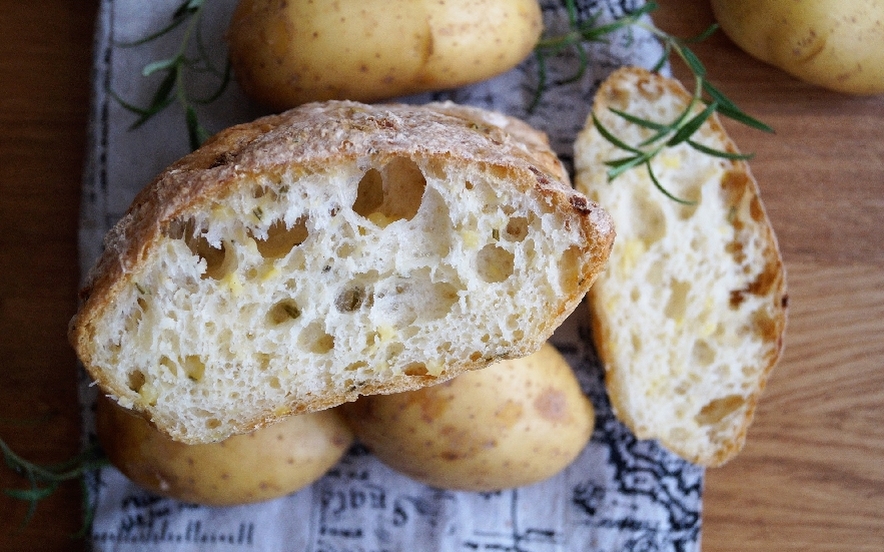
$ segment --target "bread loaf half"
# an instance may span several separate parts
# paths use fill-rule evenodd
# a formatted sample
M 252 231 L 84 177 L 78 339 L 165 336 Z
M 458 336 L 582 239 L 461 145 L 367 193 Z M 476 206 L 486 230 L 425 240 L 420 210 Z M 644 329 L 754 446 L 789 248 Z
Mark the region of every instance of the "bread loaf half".
M 308 105 L 226 130 L 166 170 L 137 196 L 129 211 L 107 236 L 106 248 L 83 291 L 81 308 L 71 323 L 70 338 L 85 367 L 105 393 L 141 413 L 171 438 L 188 443 L 210 442 L 251 430 L 286 415 L 329 408 L 362 395 L 403 391 L 429 385 L 504 358 L 523 356 L 535 351 L 580 301 L 608 257 L 614 234 L 609 215 L 572 189 L 559 161 L 546 144 L 545 136 L 519 121 L 497 114 L 449 104 L 369 106 L 348 101 Z
M 616 414 L 640 438 L 654 438 L 674 452 L 695 463 L 710 466 L 721 465 L 742 448 L 758 399 L 781 352 L 786 318 L 785 273 L 775 237 L 759 196 L 759 190 L 745 162 L 707 155 L 685 143 L 664 149 L 651 163 L 659 183 L 674 196 L 694 203 L 688 206 L 670 199 L 656 189 L 645 166 L 633 169 L 608 182 L 605 161 L 628 155 L 605 139 L 589 120 L 575 143 L 576 188 L 603 206 L 613 217 L 619 234 L 607 266 L 590 292 L 596 346 L 606 369 L 606 384 Z M 678 82 L 631 67 L 616 71 L 599 89 L 592 110 L 605 128 L 628 144 L 639 144 L 654 132 L 615 114 L 612 109 L 668 125 L 686 108 L 691 97 Z M 698 143 L 724 152 L 738 152 L 717 118 L 713 117 L 692 137 Z

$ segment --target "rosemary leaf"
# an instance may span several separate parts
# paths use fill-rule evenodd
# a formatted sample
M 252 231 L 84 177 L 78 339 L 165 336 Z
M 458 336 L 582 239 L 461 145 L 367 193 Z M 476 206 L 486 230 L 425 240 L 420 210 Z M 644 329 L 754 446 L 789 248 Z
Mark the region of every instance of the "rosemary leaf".
M 189 141 L 191 149 L 195 150 L 208 138 L 208 134 L 203 127 L 199 124 L 198 116 L 195 110 L 191 105 L 186 108 L 186 125 L 187 125 Z
M 182 17 L 173 17 L 172 21 L 165 27 L 140 39 L 130 42 L 117 43 L 118 46 L 126 48 L 139 46 L 148 43 L 169 33 L 183 23 L 186 19 Z
M 718 103 L 720 108 L 724 109 L 725 108 L 730 109 L 735 111 L 739 111 L 739 108 L 719 90 L 707 80 L 704 80 L 702 86 L 703 90 L 714 100 Z
M 181 56 L 174 56 L 176 57 L 156 61 L 149 63 L 142 68 L 142 76 L 149 76 L 158 71 L 167 70 L 173 68 L 181 63 Z
M 228 58 L 223 74 L 219 74 L 221 80 L 217 88 L 211 94 L 204 98 L 192 98 L 191 102 L 202 105 L 206 105 L 214 102 L 223 94 L 229 84 L 232 77 L 232 67 Z
M 610 110 L 616 115 L 629 123 L 652 131 L 651 135 L 633 145 L 616 136 L 600 122 L 594 112 L 591 122 L 606 141 L 629 154 L 624 157 L 606 161 L 608 179 L 613 180 L 624 173 L 640 166 L 645 166 L 655 187 L 671 200 L 688 205 L 692 202 L 676 197 L 662 186 L 652 169 L 651 160 L 666 147 L 685 143 L 703 153 L 717 157 L 738 160 L 750 159 L 752 155 L 727 152 L 705 147 L 692 138 L 705 122 L 716 113 L 756 129 L 772 132 L 769 126 L 746 114 L 706 79 L 707 69 L 699 58 L 687 45 L 705 40 L 719 29 L 714 23 L 695 36 L 684 39 L 674 37 L 656 27 L 644 17 L 658 8 L 658 3 L 651 1 L 615 20 L 602 24 L 598 23 L 601 13 L 590 14 L 581 21 L 574 0 L 563 0 L 568 16 L 569 30 L 560 36 L 544 36 L 537 44 L 534 51 L 537 62 L 538 85 L 529 108 L 531 113 L 538 104 L 549 83 L 547 60 L 570 50 L 575 54 L 579 67 L 565 83 L 583 76 L 589 63 L 588 52 L 584 45 L 590 42 L 602 42 L 613 33 L 623 30 L 632 33 L 633 29 L 640 28 L 649 32 L 659 40 L 663 51 L 662 55 L 653 67 L 653 71 L 660 71 L 672 57 L 673 53 L 684 62 L 695 78 L 695 87 L 690 101 L 681 113 L 670 122 L 651 121 L 620 110 Z M 706 106 L 697 113 L 699 105 Z
M 668 198 L 680 204 L 691 206 L 696 204 L 696 202 L 683 199 L 676 196 L 663 187 L 654 173 L 649 159 L 645 165 L 650 178 L 655 187 Z
M 693 37 L 686 38 L 681 40 L 682 43 L 698 43 L 704 41 L 710 37 L 719 29 L 719 25 L 717 23 L 713 23 L 703 31 L 697 35 Z
M 600 122 L 595 113 L 592 113 L 592 121 L 594 126 L 602 136 L 606 140 L 620 149 L 638 154 L 644 153 L 638 148 L 631 146 L 615 136 Z
M 536 61 L 538 85 L 535 89 L 530 103 L 527 110 L 530 113 L 536 109 L 540 102 L 544 90 L 546 89 L 548 81 L 548 76 L 546 60 L 546 54 L 536 51 L 535 60 Z
M 650 158 L 646 155 L 638 154 L 634 156 L 615 160 L 606 161 L 605 164 L 610 167 L 606 173 L 608 181 L 612 181 L 625 172 L 648 162 Z
M 81 488 L 82 506 L 84 514 L 83 522 L 80 528 L 72 537 L 74 539 L 81 539 L 87 536 L 92 527 L 95 515 L 95 504 L 90 499 L 90 489 L 89 489 L 85 478 L 81 478 L 80 481 Z
M 129 130 L 134 130 L 140 127 L 161 111 L 173 103 L 175 99 L 173 96 L 169 96 L 163 103 L 156 105 L 152 105 L 150 109 L 141 111 L 141 116 L 129 126 Z
M 201 8 L 203 4 L 203 0 L 184 0 L 183 2 L 176 10 L 173 14 L 173 18 L 183 17 L 187 15 L 196 11 Z
M 642 127 L 658 131 L 663 130 L 667 130 L 670 126 L 636 116 L 624 111 L 613 108 L 609 108 L 611 112 L 632 123 Z
M 139 107 L 133 104 L 127 102 L 123 99 L 111 89 L 106 89 L 106 92 L 119 104 L 126 110 L 138 115 L 143 115 L 147 114 L 151 110 Z M 132 128 L 130 125 L 130 129 Z
M 171 96 L 178 78 L 178 71 L 174 70 L 169 70 L 167 74 L 161 82 L 155 92 L 150 104 L 149 110 L 155 109 L 158 107 L 168 105 L 168 102 L 172 99 Z
M 672 46 L 668 41 L 664 46 L 664 50 L 661 56 L 651 69 L 651 72 L 657 72 L 661 71 L 669 59 L 671 55 L 672 50 Z
M 176 52 L 168 57 L 147 63 L 142 69 L 142 76 L 147 77 L 159 72 L 165 72 L 165 76 L 158 85 L 148 106 L 140 107 L 125 101 L 114 92 L 109 91 L 112 97 L 118 101 L 123 108 L 138 115 L 129 130 L 136 129 L 142 125 L 175 102 L 179 103 L 183 109 L 190 147 L 195 150 L 208 138 L 209 134 L 199 121 L 195 105 L 206 105 L 218 99 L 226 89 L 231 79 L 231 68 L 229 58 L 222 70 L 212 62 L 210 49 L 206 45 L 202 37 L 201 20 L 203 7 L 208 3 L 204 0 L 183 0 L 172 14 L 171 22 L 161 29 L 129 45 L 138 46 L 164 36 L 180 26 L 186 23 L 180 43 Z M 202 73 L 211 75 L 218 79 L 218 84 L 206 97 L 194 97 L 188 89 L 186 79 L 192 73 Z M 196 51 L 195 58 L 187 57 Z
M 6 465 L 26 479 L 28 484 L 27 488 L 9 489 L 3 489 L 3 493 L 9 497 L 27 502 L 28 508 L 22 526 L 26 525 L 32 518 L 39 502 L 54 493 L 62 482 L 78 479 L 84 485 L 83 476 L 88 472 L 109 464 L 109 461 L 97 444 L 87 448 L 76 456 L 64 462 L 48 465 L 38 465 L 23 458 L 14 452 L 4 441 L 0 438 L 0 451 L 3 455 Z M 91 503 L 86 507 L 87 519 L 91 524 Z M 78 534 L 84 534 L 89 526 L 84 526 Z
M 46 487 L 39 487 L 28 489 L 3 489 L 4 494 L 12 498 L 32 502 L 36 502 L 50 496 L 57 488 L 57 484 L 52 484 Z
M 700 113 L 688 121 L 677 130 L 667 143 L 668 146 L 675 146 L 685 141 L 696 132 L 711 116 L 716 110 L 718 106 L 717 102 L 712 102 Z
M 649 15 L 659 7 L 658 2 L 650 1 L 641 6 L 630 14 L 628 18 L 635 20 L 645 15 Z
M 569 23 L 572 28 L 577 25 L 578 21 L 577 11 L 576 4 L 573 0 L 566 0 L 565 5 L 568 17 Z
M 706 69 L 698 57 L 689 49 L 685 47 L 683 47 L 678 50 L 679 55 L 686 63 L 697 78 L 705 78 L 706 74 Z
M 718 110 L 719 114 L 723 115 L 749 127 L 769 133 L 774 133 L 773 129 L 764 123 L 746 114 L 719 90 L 708 81 L 704 79 L 703 84 L 703 89 L 713 100 L 719 104 Z
M 748 160 L 755 156 L 751 153 L 743 154 L 741 153 L 727 152 L 708 147 L 693 140 L 687 140 L 686 143 L 695 149 L 710 156 L 733 160 Z
M 773 134 L 775 130 L 764 123 L 750 116 L 739 110 L 732 111 L 728 108 L 719 108 L 718 111 L 722 115 L 751 128 L 752 128 Z

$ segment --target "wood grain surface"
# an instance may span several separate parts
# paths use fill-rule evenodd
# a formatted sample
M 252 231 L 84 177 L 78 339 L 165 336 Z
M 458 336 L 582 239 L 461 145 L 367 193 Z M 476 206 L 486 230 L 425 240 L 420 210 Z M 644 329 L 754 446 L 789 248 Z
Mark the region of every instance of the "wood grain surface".
M 710 79 L 743 108 L 776 128 L 774 136 L 727 123 L 740 148 L 756 153 L 751 165 L 760 183 L 765 204 L 778 235 L 787 266 L 791 309 L 784 358 L 773 374 L 742 454 L 724 467 L 708 471 L 704 499 L 703 551 L 884 551 L 884 127 L 884 97 L 848 97 L 804 84 L 742 53 L 720 32 L 694 49 L 709 69 Z M 66 326 L 75 309 L 77 279 L 76 226 L 86 135 L 92 36 L 97 0 L 0 0 L 0 419 L 0 437 L 27 458 L 40 462 L 61 461 L 78 452 L 79 434 L 75 384 L 76 360 L 65 338 Z M 70 538 L 80 524 L 80 493 L 77 483 L 69 483 L 40 505 L 29 525 L 19 528 L 28 509 L 22 503 L 0 495 L 0 551 L 84 549 L 82 542 Z M 696 34 L 713 20 L 706 0 L 662 0 L 654 18 L 660 27 L 680 36 Z M 0 465 L 0 487 L 22 487 L 24 481 Z M 690 76 L 678 66 L 675 73 L 684 80 Z

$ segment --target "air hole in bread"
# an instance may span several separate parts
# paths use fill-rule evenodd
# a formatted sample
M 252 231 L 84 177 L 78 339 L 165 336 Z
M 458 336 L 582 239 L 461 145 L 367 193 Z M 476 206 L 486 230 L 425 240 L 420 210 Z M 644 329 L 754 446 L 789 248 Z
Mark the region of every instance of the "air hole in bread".
M 165 368 L 173 377 L 177 377 L 178 373 L 178 365 L 171 359 L 164 355 L 161 358 L 159 363 L 161 367 Z
M 195 221 L 191 218 L 183 221 L 179 219 L 173 221 L 165 231 L 166 236 L 172 239 L 179 239 L 184 241 L 191 252 L 206 263 L 206 268 L 201 277 L 203 279 L 211 278 L 219 280 L 236 269 L 236 259 L 232 252 L 228 252 L 228 248 L 233 246 L 222 242 L 219 247 L 213 247 L 200 232 L 196 227 Z
M 631 335 L 631 342 L 633 351 L 638 351 L 642 350 L 643 343 L 641 336 L 637 333 L 633 332 Z
M 255 356 L 257 357 L 259 370 L 265 371 L 269 368 L 271 357 L 271 355 L 264 353 L 260 353 Z
M 503 282 L 513 274 L 514 268 L 514 254 L 494 244 L 488 244 L 477 253 L 477 273 L 485 282 L 492 283 L 496 283 Z
M 274 376 L 269 379 L 268 385 L 273 389 L 281 389 L 281 384 L 279 378 L 275 376 Z
M 188 378 L 195 382 L 201 381 L 205 372 L 205 364 L 198 355 L 188 355 L 183 360 L 182 365 L 185 373 Z
M 309 236 L 309 232 L 306 225 L 307 220 L 306 217 L 300 217 L 291 228 L 287 228 L 283 220 L 276 221 L 267 229 L 267 239 L 254 239 L 259 252 L 265 259 L 276 259 L 284 257 L 293 249 L 297 246 L 302 244 Z
M 291 299 L 286 299 L 278 302 L 272 307 L 268 313 L 268 320 L 271 325 L 278 326 L 297 319 L 301 316 L 301 310 L 295 300 Z
M 689 282 L 685 282 L 674 280 L 669 284 L 670 295 L 664 310 L 664 314 L 669 318 L 679 323 L 683 322 L 688 302 L 687 300 L 691 285 Z
M 692 356 L 693 362 L 700 366 L 710 366 L 714 361 L 716 356 L 714 348 L 705 340 L 697 340 L 692 347 Z
M 259 185 L 254 188 L 253 193 L 253 198 L 257 199 L 266 198 L 267 200 L 275 202 L 279 199 L 279 195 L 274 187 L 263 185 Z M 274 184 L 279 184 L 279 182 L 274 182 Z
M 357 196 L 352 208 L 355 212 L 364 217 L 368 217 L 372 213 L 379 209 L 384 199 L 383 178 L 377 169 L 371 168 L 364 174 L 359 183 L 357 189 Z
M 418 166 L 408 157 L 397 157 L 379 170 L 372 168 L 364 174 L 358 185 L 357 196 L 352 208 L 358 214 L 370 220 L 381 228 L 399 220 L 410 220 L 416 215 L 420 207 L 426 186 L 426 179 Z
M 510 241 L 521 241 L 528 235 L 529 222 L 526 217 L 513 217 L 509 219 L 503 236 Z
M 128 375 L 128 386 L 131 390 L 136 392 L 140 392 L 142 388 L 145 384 L 146 380 L 145 376 L 143 372 L 139 370 L 135 370 Z
M 560 284 L 564 293 L 569 294 L 578 288 L 583 282 L 579 269 L 581 265 L 581 253 L 578 247 L 573 246 L 565 250 L 561 256 L 559 263 L 560 271 Z
M 313 322 L 304 328 L 298 338 L 299 345 L 313 353 L 318 354 L 325 354 L 331 351 L 334 347 L 334 337 L 325 332 L 322 324 L 318 322 Z
M 677 216 L 682 220 L 685 221 L 693 217 L 696 212 L 697 214 L 697 205 L 701 200 L 701 190 L 699 183 L 695 183 L 678 193 L 680 198 L 690 203 L 691 204 L 682 204 L 677 206 L 676 211 Z
M 739 395 L 730 395 L 716 399 L 706 404 L 695 417 L 698 424 L 703 425 L 713 425 L 718 423 L 730 414 L 734 412 L 743 406 L 745 401 L 743 397 Z
M 752 324 L 756 334 L 766 340 L 770 340 L 775 339 L 775 336 L 779 334 L 779 329 L 776 322 L 766 310 L 757 310 L 752 316 Z
M 226 276 L 234 271 L 236 267 L 236 260 L 235 255 L 228 251 L 228 244 L 222 242 L 219 248 L 214 247 L 201 235 L 189 239 L 185 237 L 186 242 L 193 254 L 197 255 L 200 259 L 205 261 L 206 267 L 201 277 L 203 279 L 211 278 L 217 280 L 223 279 Z
M 356 249 L 353 244 L 349 243 L 342 243 L 336 251 L 336 256 L 339 258 L 344 259 L 348 257 L 353 254 Z
M 365 301 L 366 299 L 366 292 L 363 286 L 356 285 L 347 288 L 338 294 L 335 300 L 335 306 L 339 312 L 353 312 L 359 310 Z
M 733 241 L 728 244 L 725 248 L 726 252 L 731 255 L 734 260 L 735 264 L 743 264 L 746 259 L 746 254 L 744 251 L 744 245 L 737 241 Z
M 215 429 L 221 426 L 222 425 L 221 421 L 215 418 L 209 418 L 208 420 L 207 418 L 205 425 L 207 429 Z
M 125 327 L 126 332 L 131 332 L 135 331 L 142 319 L 143 313 L 147 307 L 147 303 L 143 298 L 139 297 L 137 301 L 139 308 L 132 310 L 126 320 Z
M 355 372 L 365 368 L 368 366 L 366 362 L 362 361 L 359 361 L 351 363 L 345 367 L 345 371 Z
M 415 362 L 409 364 L 404 367 L 403 372 L 405 375 L 412 376 L 425 376 L 429 374 L 429 372 L 425 364 L 419 362 Z
M 636 213 L 632 219 L 635 224 L 634 231 L 638 238 L 644 242 L 647 247 L 662 239 L 666 235 L 667 227 L 665 215 L 659 202 L 657 197 L 649 198 L 641 197 L 636 202 L 635 209 Z

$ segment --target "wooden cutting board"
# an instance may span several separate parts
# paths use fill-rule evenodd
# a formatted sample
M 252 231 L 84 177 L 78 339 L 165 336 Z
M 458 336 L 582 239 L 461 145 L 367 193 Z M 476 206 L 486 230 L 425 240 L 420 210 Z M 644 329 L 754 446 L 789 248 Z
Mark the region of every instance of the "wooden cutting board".
M 694 48 L 709 69 L 711 80 L 745 110 L 772 125 L 778 133 L 769 135 L 732 124 L 726 125 L 742 149 L 757 154 L 752 163 L 768 211 L 778 235 L 787 266 L 791 312 L 784 359 L 773 374 L 742 455 L 724 467 L 708 470 L 704 500 L 703 551 L 884 550 L 884 96 L 865 98 L 843 96 L 804 84 L 745 55 L 720 33 Z M 97 0 L 0 0 L 0 217 L 0 436 L 26 457 L 41 462 L 65 460 L 77 451 L 80 431 L 75 390 L 75 359 L 65 339 L 66 324 L 75 309 L 77 280 L 76 229 L 89 96 L 90 47 Z M 77 484 L 67 484 L 40 506 L 28 527 L 17 529 L 27 510 L 23 504 L 0 495 L 0 550 L 81 550 L 83 544 L 68 538 L 78 528 L 80 495 Z M 682 37 L 696 34 L 713 21 L 707 0 L 662 0 L 654 18 L 660 27 Z M 0 468 L 0 487 L 19 486 L 22 481 Z M 683 68 L 676 67 L 677 76 L 688 77 Z

